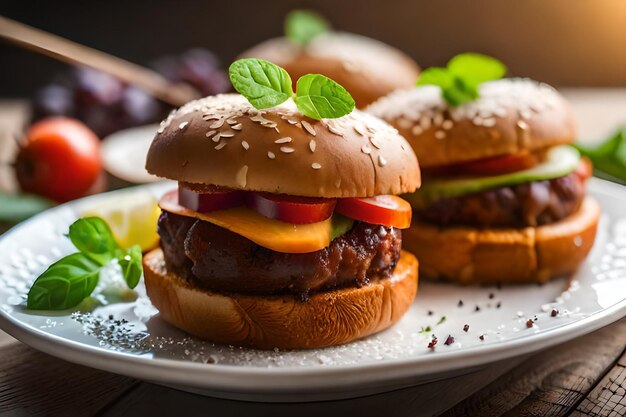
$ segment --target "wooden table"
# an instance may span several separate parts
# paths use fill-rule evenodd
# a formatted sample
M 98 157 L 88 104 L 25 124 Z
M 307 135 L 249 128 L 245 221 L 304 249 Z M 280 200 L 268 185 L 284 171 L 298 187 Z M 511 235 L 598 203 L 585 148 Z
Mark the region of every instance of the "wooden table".
M 626 318 L 588 335 L 536 354 L 494 364 L 474 373 L 429 384 L 356 399 L 315 403 L 287 404 L 252 403 L 204 397 L 69 363 L 31 349 L 0 331 L 0 415 L 37 416 L 142 416 L 178 415 L 188 417 L 204 415 L 217 416 L 298 416 L 422 416 L 440 415 L 445 416 L 626 416 Z M 626 123 L 626 89 L 569 89 L 564 92 L 572 100 L 579 123 L 581 136 L 591 142 L 607 135 L 619 125 Z M 26 114 L 24 102 L 0 102 L 0 161 L 9 159 L 14 146 L 10 138 L 22 123 Z M 0 188 L 12 188 L 12 181 L 5 171 L 0 173 Z

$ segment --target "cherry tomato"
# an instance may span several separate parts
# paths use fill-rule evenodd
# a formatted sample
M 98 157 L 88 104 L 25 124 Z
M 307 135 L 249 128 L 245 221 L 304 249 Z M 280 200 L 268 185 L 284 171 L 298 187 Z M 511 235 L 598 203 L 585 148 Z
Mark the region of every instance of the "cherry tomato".
M 235 207 L 240 206 L 245 204 L 245 192 L 236 190 L 224 189 L 217 189 L 210 192 L 205 192 L 201 193 L 179 185 L 178 192 L 179 204 L 184 207 L 188 208 L 192 210 L 205 213 L 211 211 L 222 210 Z
M 54 117 L 37 122 L 28 130 L 19 150 L 15 164 L 17 179 L 23 191 L 38 194 L 59 202 L 69 201 L 97 191 L 104 188 L 101 181 L 103 177 L 102 164 L 99 151 L 99 141 L 97 136 L 81 122 L 73 119 L 62 117 Z
M 584 157 L 582 157 L 579 164 L 575 172 L 575 173 L 583 182 L 592 176 L 593 168 L 591 161 L 588 158 Z
M 301 197 L 266 193 L 250 193 L 247 202 L 249 207 L 266 217 L 294 224 L 306 224 L 319 222 L 327 219 L 332 215 L 337 200 L 333 199 Z
M 368 198 L 346 198 L 338 200 L 336 208 L 337 212 L 351 218 L 373 224 L 377 224 L 402 229 L 410 227 L 411 222 L 412 210 L 410 204 L 406 201 L 399 197 L 391 195 L 382 195 Z
M 520 171 L 530 168 L 538 163 L 538 158 L 532 154 L 519 154 L 517 155 L 505 155 L 468 162 L 461 163 L 435 169 L 432 170 L 431 174 L 456 175 L 487 176 L 497 175 Z

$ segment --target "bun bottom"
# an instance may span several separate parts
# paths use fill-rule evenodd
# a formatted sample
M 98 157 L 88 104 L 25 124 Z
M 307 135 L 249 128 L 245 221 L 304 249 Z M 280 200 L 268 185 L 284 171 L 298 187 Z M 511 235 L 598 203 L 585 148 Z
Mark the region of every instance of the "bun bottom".
M 377 280 L 366 286 L 345 288 L 313 294 L 307 301 L 298 301 L 292 296 L 271 296 L 219 293 L 195 287 L 166 269 L 162 249 L 155 249 L 143 257 L 145 283 L 148 295 L 164 320 L 188 333 L 213 342 L 265 349 L 308 349 L 343 344 L 384 330 L 399 320 L 406 312 L 416 295 L 418 261 L 412 254 L 403 251 L 391 278 Z
M 600 214 L 600 209 L 596 201 L 587 196 L 578 211 L 560 221 L 548 225 L 518 229 L 475 229 L 467 227 L 439 227 L 418 221 L 414 221 L 410 229 L 403 231 L 403 245 L 405 249 L 415 254 L 420 261 L 420 276 L 433 279 L 445 279 L 464 284 L 477 284 L 527 282 L 546 282 L 552 278 L 574 272 L 587 256 L 593 244 Z

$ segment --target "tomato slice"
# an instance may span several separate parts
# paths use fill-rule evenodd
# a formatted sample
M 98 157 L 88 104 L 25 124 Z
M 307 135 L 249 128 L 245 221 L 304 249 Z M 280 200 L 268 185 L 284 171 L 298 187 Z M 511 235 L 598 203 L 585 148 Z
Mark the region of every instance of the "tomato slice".
M 336 203 L 336 199 L 316 198 L 303 197 L 266 193 L 249 193 L 247 200 L 248 206 L 259 213 L 268 218 L 275 219 L 285 222 L 295 224 L 307 224 L 319 222 L 328 219 L 333 213 Z
M 201 193 L 181 186 L 178 189 L 179 204 L 184 207 L 188 208 L 192 210 L 204 213 L 241 206 L 245 204 L 245 192 L 236 190 L 216 190 L 209 192 L 205 192 Z
M 410 227 L 411 222 L 412 210 L 410 204 L 401 198 L 393 195 L 380 195 L 375 197 L 365 198 L 346 198 L 338 200 L 336 208 L 337 212 L 351 218 L 373 224 L 376 224 L 403 229 Z
M 532 167 L 539 162 L 539 158 L 533 154 L 519 154 L 515 155 L 505 155 L 468 162 L 461 163 L 439 168 L 432 169 L 430 173 L 434 175 L 458 175 L 481 176 L 491 176 L 524 170 Z
M 593 168 L 593 166 L 591 162 L 588 158 L 585 157 L 581 158 L 579 165 L 574 172 L 582 181 L 585 181 L 592 176 Z

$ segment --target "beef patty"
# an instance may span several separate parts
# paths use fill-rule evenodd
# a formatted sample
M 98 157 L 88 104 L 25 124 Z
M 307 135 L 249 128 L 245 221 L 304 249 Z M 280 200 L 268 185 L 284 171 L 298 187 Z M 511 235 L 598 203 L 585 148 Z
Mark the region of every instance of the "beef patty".
M 440 200 L 425 208 L 414 211 L 415 217 L 428 222 L 443 226 L 456 225 L 465 225 L 475 227 L 515 227 L 538 226 L 553 223 L 572 214 L 578 210 L 584 198 L 585 192 L 584 182 L 575 172 L 566 176 L 550 180 L 530 182 L 513 186 L 503 187 L 472 194 Z
M 389 278 L 399 258 L 401 246 L 401 230 L 357 221 L 353 228 L 343 235 L 333 240 L 329 246 L 319 251 L 301 254 L 281 253 L 262 247 L 243 237 L 208 222 L 163 211 L 158 223 L 158 230 L 167 267 L 195 285 L 216 291 L 265 294 L 293 294 L 305 298 L 313 292 L 348 286 L 361 286 L 369 283 L 371 277 Z

